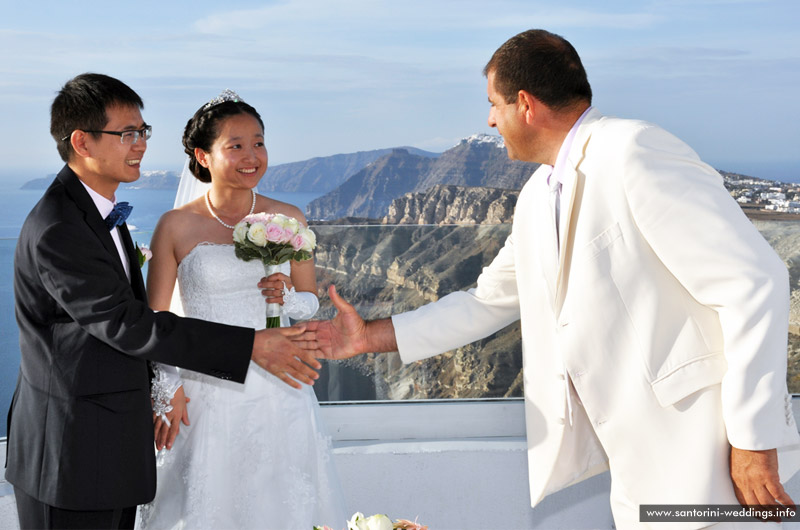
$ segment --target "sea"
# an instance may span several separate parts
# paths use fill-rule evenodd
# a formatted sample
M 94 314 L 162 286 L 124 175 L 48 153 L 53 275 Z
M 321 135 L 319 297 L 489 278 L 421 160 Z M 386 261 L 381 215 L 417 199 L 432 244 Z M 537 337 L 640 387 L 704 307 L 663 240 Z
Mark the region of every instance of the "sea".
M 18 329 L 14 313 L 13 272 L 13 256 L 20 229 L 29 212 L 43 194 L 44 189 L 28 190 L 20 189 L 24 181 L 0 175 L 0 418 L 5 418 L 16 383 L 20 357 Z M 120 189 L 117 193 L 117 200 L 128 201 L 133 207 L 128 223 L 133 240 L 141 244 L 149 244 L 153 229 L 161 215 L 172 208 L 176 190 Z M 318 193 L 270 193 L 273 198 L 296 205 L 304 211 L 307 204 L 321 194 Z M 7 436 L 5 420 L 0 422 L 0 438 Z

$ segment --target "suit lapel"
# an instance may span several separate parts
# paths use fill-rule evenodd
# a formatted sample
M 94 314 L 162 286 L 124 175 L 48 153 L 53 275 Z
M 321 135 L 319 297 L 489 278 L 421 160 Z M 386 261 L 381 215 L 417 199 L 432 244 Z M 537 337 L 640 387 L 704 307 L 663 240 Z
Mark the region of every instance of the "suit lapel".
M 105 223 L 92 199 L 75 173 L 66 165 L 57 176 L 64 186 L 69 195 L 83 213 L 85 222 L 96 235 L 104 248 L 116 258 L 115 262 L 118 266 L 118 271 L 127 281 L 127 277 L 116 246 L 112 237 Z
M 558 261 L 554 305 L 555 313 L 559 314 L 563 305 L 568 286 L 569 272 L 574 249 L 575 230 L 583 197 L 583 192 L 585 184 L 585 175 L 578 170 L 584 159 L 593 126 L 603 116 L 593 108 L 585 117 L 577 131 L 567 158 L 567 166 L 564 171 L 561 204 L 562 211 L 560 236 L 560 246 L 558 254 Z
M 146 291 L 142 276 L 137 253 L 131 237 L 126 222 L 119 227 L 120 236 L 128 258 L 131 281 L 131 285 L 137 298 L 146 302 Z
M 555 221 L 553 207 L 550 200 L 551 194 L 547 181 L 548 166 L 540 166 L 529 180 L 520 196 L 520 200 L 515 211 L 515 224 L 519 220 L 522 224 L 526 225 L 525 236 L 536 242 L 533 247 L 540 262 L 548 292 L 549 299 L 552 305 L 555 297 L 558 262 Z M 530 198 L 523 203 L 523 193 L 527 197 L 530 192 Z
M 565 298 L 574 246 L 575 228 L 582 198 L 584 185 L 584 175 L 574 170 L 570 170 L 569 186 L 564 186 L 562 197 L 562 208 L 564 214 L 561 219 L 563 224 L 561 231 L 558 268 L 556 283 L 555 307 L 556 315 L 560 313 Z

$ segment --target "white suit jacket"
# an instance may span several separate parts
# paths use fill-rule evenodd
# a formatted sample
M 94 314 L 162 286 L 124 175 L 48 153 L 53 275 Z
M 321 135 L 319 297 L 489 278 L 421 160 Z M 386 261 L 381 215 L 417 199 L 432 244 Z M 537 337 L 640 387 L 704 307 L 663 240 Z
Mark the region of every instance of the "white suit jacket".
M 425 358 L 477 340 L 521 318 L 530 489 L 533 506 L 549 493 L 606 469 L 603 449 L 580 438 L 590 425 L 577 425 L 566 430 L 565 367 L 589 415 L 577 419 L 597 428 L 647 391 L 664 408 L 705 387 L 721 383 L 724 422 L 730 444 L 743 449 L 767 449 L 800 443 L 786 388 L 789 289 L 787 268 L 724 188 L 721 176 L 680 140 L 650 123 L 605 117 L 592 108 L 579 126 L 569 153 L 562 194 L 560 253 L 556 248 L 555 228 L 545 170 L 536 171 L 520 192 L 510 237 L 491 264 L 482 271 L 475 289 L 453 293 L 415 311 L 393 317 L 399 351 L 404 363 Z M 647 417 L 641 417 L 641 428 L 647 428 Z

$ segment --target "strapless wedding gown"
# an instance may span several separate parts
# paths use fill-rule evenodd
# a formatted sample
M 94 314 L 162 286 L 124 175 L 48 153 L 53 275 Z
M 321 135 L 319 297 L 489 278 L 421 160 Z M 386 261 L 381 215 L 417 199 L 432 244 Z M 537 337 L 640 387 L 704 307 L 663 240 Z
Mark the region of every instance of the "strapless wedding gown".
M 157 460 L 157 493 L 153 502 L 138 509 L 137 529 L 245 529 L 310 530 L 313 525 L 341 525 L 346 515 L 330 449 L 330 439 L 324 435 L 319 416 L 319 406 L 312 388 L 306 385 L 298 391 L 251 362 L 244 385 L 181 369 L 186 396 L 192 399 L 188 406 L 190 426 L 183 425 L 172 449 L 159 452 Z M 233 245 L 200 244 L 183 259 L 178 269 L 178 281 L 186 316 L 223 323 L 260 329 L 265 327 L 266 304 L 256 285 L 264 273 L 262 263 L 255 261 L 245 262 L 235 258 Z M 281 272 L 290 274 L 287 262 Z

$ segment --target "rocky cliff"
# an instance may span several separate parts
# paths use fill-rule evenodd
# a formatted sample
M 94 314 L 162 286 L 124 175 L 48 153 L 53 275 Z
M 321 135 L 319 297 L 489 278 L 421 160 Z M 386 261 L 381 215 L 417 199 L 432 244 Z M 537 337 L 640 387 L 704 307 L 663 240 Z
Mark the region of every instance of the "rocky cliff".
M 457 145 L 443 153 L 432 166 L 429 172 L 421 178 L 413 191 L 425 191 L 434 185 L 445 184 L 464 186 L 477 186 L 510 189 L 520 189 L 539 165 L 510 160 L 501 137 L 482 134 L 478 134 L 464 139 Z
M 501 138 L 485 135 L 476 135 L 464 140 L 435 159 L 422 157 L 401 149 L 397 149 L 361 170 L 336 189 L 313 201 L 307 206 L 307 216 L 312 219 L 336 219 L 344 217 L 384 217 L 391 202 L 407 193 L 424 192 L 437 185 L 476 186 L 519 190 L 539 165 L 509 160 Z
M 307 207 L 307 217 L 314 219 L 328 219 L 346 217 L 366 217 L 379 218 L 384 216 L 392 200 L 415 189 L 416 185 L 434 163 L 435 159 L 413 154 L 404 149 L 395 149 L 390 153 L 378 159 L 351 177 L 336 189 L 309 203 Z
M 382 219 L 383 224 L 494 224 L 512 222 L 514 209 L 519 195 L 519 190 L 508 190 L 496 188 L 455 186 L 449 185 L 436 185 L 423 192 L 409 193 L 391 202 L 387 215 Z
M 313 227 L 318 234 L 319 245 L 315 254 L 319 292 L 325 293 L 329 284 L 335 284 L 339 293 L 356 306 L 360 314 L 366 318 L 379 318 L 418 307 L 452 292 L 473 286 L 481 270 L 497 254 L 510 230 L 510 224 L 495 225 L 453 226 L 382 225 L 354 226 L 321 225 Z M 517 324 L 481 341 L 422 362 L 402 365 L 397 354 L 360 356 L 337 365 L 337 377 L 349 369 L 374 386 L 375 398 L 387 399 L 521 396 L 521 344 Z M 327 296 L 321 296 L 320 318 L 329 318 L 335 313 Z M 353 399 L 346 390 L 330 399 Z M 320 399 L 330 398 L 323 394 Z

